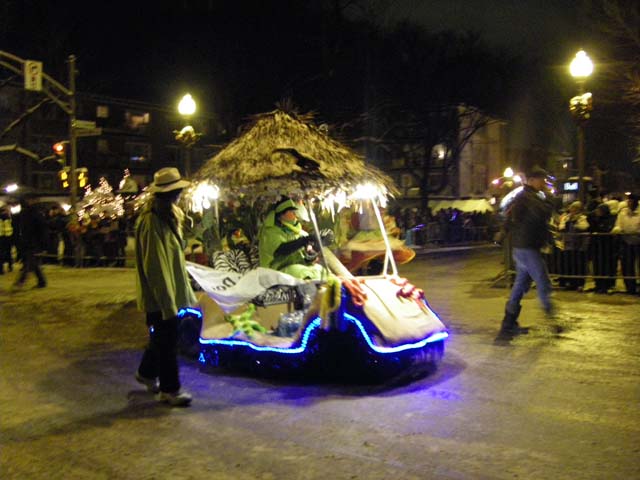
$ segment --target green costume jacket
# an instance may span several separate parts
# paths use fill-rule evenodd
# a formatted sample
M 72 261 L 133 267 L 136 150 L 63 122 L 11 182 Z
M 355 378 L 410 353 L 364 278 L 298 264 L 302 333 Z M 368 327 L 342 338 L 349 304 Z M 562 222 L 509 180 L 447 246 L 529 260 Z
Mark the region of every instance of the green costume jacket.
M 177 315 L 179 309 L 194 305 L 197 301 L 191 286 L 186 268 L 183 247 L 183 241 L 178 230 L 176 231 L 153 211 L 153 200 L 145 206 L 136 223 L 136 235 L 135 242 L 137 281 L 137 306 L 144 312 L 162 312 L 162 318 L 166 320 Z
M 260 266 L 263 267 L 281 271 L 301 279 L 320 279 L 322 276 L 322 267 L 318 264 L 307 265 L 304 253 L 304 246 L 287 255 L 277 255 L 276 250 L 283 244 L 300 238 L 308 235 L 305 231 L 300 229 L 298 233 L 286 226 L 275 221 L 275 213 L 272 211 L 267 214 L 259 235 L 259 248 Z

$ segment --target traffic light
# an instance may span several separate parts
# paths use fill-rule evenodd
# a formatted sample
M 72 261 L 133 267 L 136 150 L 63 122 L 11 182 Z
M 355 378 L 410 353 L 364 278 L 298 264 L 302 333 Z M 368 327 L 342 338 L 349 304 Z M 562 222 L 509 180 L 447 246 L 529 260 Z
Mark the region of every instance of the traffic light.
M 67 141 L 62 141 L 56 143 L 52 145 L 52 148 L 57 159 L 63 166 L 66 165 L 66 147 L 68 143 Z
M 89 179 L 88 176 L 88 169 L 85 167 L 80 167 L 75 170 L 76 179 L 78 188 L 85 188 L 88 184 Z M 65 189 L 70 188 L 71 180 L 71 176 L 70 167 L 65 167 L 59 171 L 58 175 L 62 185 L 62 188 Z
M 69 179 L 70 168 L 68 167 L 64 167 L 63 169 L 59 171 L 59 176 L 62 186 L 63 189 L 66 189 L 70 187 L 70 177 Z
M 85 188 L 88 182 L 88 171 L 86 167 L 80 167 L 76 169 L 76 173 L 77 183 L 78 188 Z

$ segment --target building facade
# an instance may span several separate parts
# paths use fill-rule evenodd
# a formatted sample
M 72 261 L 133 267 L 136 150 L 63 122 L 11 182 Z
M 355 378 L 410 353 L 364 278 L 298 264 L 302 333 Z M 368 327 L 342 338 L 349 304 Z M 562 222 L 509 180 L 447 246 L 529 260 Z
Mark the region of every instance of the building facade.
M 76 118 L 95 126 L 101 133 L 94 136 L 80 136 L 77 140 L 77 168 L 86 168 L 89 181 L 94 187 L 102 176 L 116 189 L 126 169 L 141 188 L 151 181 L 154 171 L 164 166 L 179 166 L 184 174 L 187 161 L 191 172 L 195 172 L 200 165 L 216 151 L 212 141 L 217 137 L 218 128 L 213 118 L 200 115 L 189 120 L 201 137 L 189 151 L 176 140 L 175 133 L 185 126 L 185 121 L 174 108 L 130 100 L 78 93 L 76 97 Z M 0 187 L 13 182 L 28 186 L 43 194 L 65 194 L 65 189 L 60 179 L 60 171 L 69 164 L 69 116 L 53 102 L 47 102 L 27 116 L 28 110 L 39 102 L 43 95 L 26 91 L 19 85 L 8 84 L 0 88 L 0 154 Z M 64 152 L 58 156 L 52 149 L 57 142 L 64 146 Z

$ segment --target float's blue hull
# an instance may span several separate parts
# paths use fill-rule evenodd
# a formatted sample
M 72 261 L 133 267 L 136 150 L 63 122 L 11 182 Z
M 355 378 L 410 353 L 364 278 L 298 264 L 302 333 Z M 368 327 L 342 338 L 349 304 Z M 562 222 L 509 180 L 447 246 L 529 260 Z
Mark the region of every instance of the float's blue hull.
M 199 359 L 204 366 L 232 369 L 260 375 L 312 378 L 356 382 L 382 382 L 396 377 L 417 376 L 434 370 L 444 355 L 444 342 L 448 335 L 445 329 L 433 332 L 423 339 L 392 346 L 378 346 L 375 342 L 375 329 L 366 317 L 360 319 L 343 311 L 334 313 L 334 326 L 326 330 L 320 327 L 321 321 L 318 317 L 309 322 L 296 340 L 289 347 L 277 347 L 257 345 L 249 341 L 232 338 L 220 339 L 200 339 L 201 347 Z

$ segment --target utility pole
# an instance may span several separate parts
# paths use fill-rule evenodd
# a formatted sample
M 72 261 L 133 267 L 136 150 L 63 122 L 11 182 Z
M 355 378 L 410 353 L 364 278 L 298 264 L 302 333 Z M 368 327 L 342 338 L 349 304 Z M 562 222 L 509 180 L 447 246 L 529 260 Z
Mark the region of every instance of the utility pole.
M 76 144 L 77 134 L 75 126 L 76 105 L 75 94 L 75 78 L 76 72 L 74 55 L 69 55 L 69 81 L 70 87 L 68 88 L 47 74 L 42 68 L 42 62 L 31 60 L 26 60 L 4 51 L 0 50 L 0 68 L 6 69 L 23 78 L 25 90 L 40 92 L 46 97 L 35 105 L 31 107 L 17 119 L 9 124 L 0 134 L 0 139 L 7 134 L 46 103 L 52 102 L 59 106 L 69 117 L 69 137 L 72 155 L 72 169 L 77 168 L 77 157 Z M 37 161 L 39 156 L 17 145 L 13 146 L 1 146 L 5 151 L 14 150 L 24 154 Z M 73 208 L 77 199 L 77 181 L 72 180 L 71 199 Z M 76 179 L 74 174 L 71 179 Z
M 70 201 L 72 209 L 72 213 L 75 213 L 75 208 L 77 201 L 78 191 L 78 184 L 76 174 L 78 157 L 77 156 L 76 114 L 76 87 L 75 83 L 76 69 L 76 59 L 75 55 L 68 56 L 69 72 L 69 123 L 70 157 Z

